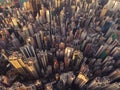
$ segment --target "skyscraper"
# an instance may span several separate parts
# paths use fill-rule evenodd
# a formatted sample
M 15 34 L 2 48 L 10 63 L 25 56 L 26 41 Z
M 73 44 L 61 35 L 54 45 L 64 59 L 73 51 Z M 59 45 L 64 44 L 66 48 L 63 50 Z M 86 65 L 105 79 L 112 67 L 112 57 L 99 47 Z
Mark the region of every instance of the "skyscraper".
M 20 74 L 24 75 L 28 74 L 27 73 L 25 69 L 25 65 L 23 61 L 24 61 L 22 57 L 17 55 L 19 54 L 16 52 L 14 52 L 9 58 L 9 62 L 15 67 Z

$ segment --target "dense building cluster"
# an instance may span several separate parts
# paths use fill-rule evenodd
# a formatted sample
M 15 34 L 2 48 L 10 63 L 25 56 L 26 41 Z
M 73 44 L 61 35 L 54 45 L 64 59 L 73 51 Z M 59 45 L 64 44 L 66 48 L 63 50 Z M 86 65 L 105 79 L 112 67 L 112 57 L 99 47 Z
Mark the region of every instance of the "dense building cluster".
M 119 0 L 113 0 L 114 3 L 109 0 L 29 0 L 24 2 L 22 7 L 8 7 L 4 8 L 0 13 L 0 90 L 120 90 L 120 28 L 120 9 L 115 5 L 120 5 Z

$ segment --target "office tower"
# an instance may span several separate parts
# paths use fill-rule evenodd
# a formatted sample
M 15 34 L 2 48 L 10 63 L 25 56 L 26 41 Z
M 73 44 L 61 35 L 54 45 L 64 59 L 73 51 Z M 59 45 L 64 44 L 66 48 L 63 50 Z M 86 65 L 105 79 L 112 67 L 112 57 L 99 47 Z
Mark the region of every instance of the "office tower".
M 70 58 L 66 58 L 66 56 L 64 59 L 65 69 L 68 69 L 70 66 L 71 59 Z
M 50 15 L 50 11 L 48 10 L 46 10 L 46 18 L 48 23 L 49 23 L 51 18 Z
M 59 64 L 57 59 L 54 59 L 54 63 L 53 61 L 54 65 L 53 67 L 55 72 L 58 72 L 59 68 Z
M 64 49 L 65 47 L 65 46 L 64 42 L 60 42 L 59 47 L 59 49 Z
M 14 82 L 19 76 L 18 71 L 14 68 L 10 69 L 10 70 L 6 72 L 6 76 L 7 76 L 10 82 L 10 84 L 14 83 Z
M 53 41 L 49 41 L 52 39 L 48 39 L 52 37 L 50 37 L 47 35 L 48 36 L 44 36 L 43 39 L 43 46 L 44 50 L 50 50 L 52 42 Z
M 27 26 L 24 25 L 23 27 L 23 31 L 25 34 L 23 38 L 26 39 L 26 37 L 30 36 L 30 34 Z
M 45 90 L 53 90 L 52 84 L 50 83 L 49 83 L 45 85 Z
M 31 11 L 28 17 L 29 22 L 31 22 L 35 21 L 34 20 L 33 13 L 32 15 Z M 31 29 L 31 34 L 34 32 L 31 27 L 31 25 L 29 29 Z M 29 25 L 29 24 L 28 22 L 28 27 Z
M 60 80 L 59 84 L 61 81 L 63 86 L 61 87 L 65 86 L 66 82 L 67 84 L 67 73 L 64 73 L 60 75 L 60 79 L 59 82 Z
M 87 34 L 86 30 L 85 32 L 84 30 L 81 34 L 81 37 L 79 37 L 83 40 L 86 38 Z
M 99 89 L 97 90 L 104 89 L 106 90 L 106 88 L 109 84 L 110 82 L 109 78 L 105 77 L 101 78 L 100 77 L 96 77 L 89 85 L 87 89 L 88 90 L 94 90 Z
M 37 54 L 38 59 L 41 64 L 42 68 L 44 68 L 45 71 L 48 65 L 48 56 L 47 51 L 39 51 Z
M 81 62 L 83 58 L 83 56 L 82 52 L 81 52 L 77 50 L 75 50 L 73 54 L 73 56 L 71 62 L 72 66 L 71 67 L 75 68 L 73 69 L 78 69 Z
M 38 12 L 35 18 L 38 24 L 40 23 L 40 16 Z
M 119 52 L 120 48 L 119 47 L 115 47 L 111 52 L 111 55 L 114 57 L 118 57 L 119 56 Z
M 12 19 L 13 25 L 17 27 L 18 25 L 17 20 L 18 22 L 17 18 L 13 17 L 10 19 Z
M 101 62 L 104 64 L 107 62 L 111 61 L 112 59 L 113 61 L 113 57 L 109 56 L 108 56 Z
M 64 63 L 65 62 L 60 62 L 60 69 L 59 67 L 60 71 L 64 71 L 64 66 L 65 68 Z
M 2 41 L 2 35 L 0 38 L 1 42 L 0 43 L 0 49 L 4 49 L 6 47 L 6 43 L 3 39 Z
M 119 90 L 120 88 L 119 83 L 114 83 L 110 85 L 109 85 L 104 89 L 108 90 Z
M 26 2 L 24 2 L 23 5 L 25 9 L 26 10 L 30 10 L 28 9 L 33 10 L 32 7 L 31 3 L 28 1 Z
M 65 50 L 65 57 L 70 58 L 72 57 L 72 54 L 74 50 L 74 48 L 66 47 Z
M 106 14 L 108 9 L 107 6 L 104 6 L 102 10 L 101 11 L 100 17 L 106 16 L 104 15 Z
M 89 66 L 93 66 L 96 61 L 96 59 L 95 58 L 91 58 L 87 60 L 89 60 Z
M 31 23 L 29 23 L 28 26 L 29 31 L 31 36 L 33 36 L 34 32 L 34 31 L 33 27 Z
M 19 41 L 16 37 L 14 33 L 10 36 L 12 37 L 12 42 L 13 46 L 17 49 L 21 46 Z
M 76 6 L 74 5 L 71 6 L 72 14 L 72 16 L 75 12 Z
M 102 53 L 104 53 L 106 49 L 108 47 L 108 45 L 101 45 L 101 47 L 98 50 L 96 54 L 96 56 L 100 57 L 100 55 L 102 55 Z M 101 56 L 101 57 L 103 57 Z M 105 55 L 105 54 L 104 54 Z
M 1 71 L 0 75 L 5 73 L 7 73 L 5 72 L 9 70 L 11 65 L 9 63 L 7 60 L 8 60 L 7 56 L 2 53 L 1 55 L 0 53 L 0 73 Z
M 117 69 L 111 73 L 108 77 L 110 78 L 111 82 L 120 78 L 119 74 L 120 72 L 120 70 L 118 69 Z
M 42 90 L 43 90 L 43 86 L 41 81 L 37 80 L 35 83 L 36 88 Z
M 91 50 L 92 47 L 92 44 L 91 43 L 87 43 L 85 49 L 84 47 L 84 51 L 83 51 L 85 55 L 90 56 L 91 53 L 87 53 Z
M 120 65 L 120 60 L 117 60 L 114 65 L 116 66 L 114 67 L 119 67 Z
M 64 89 L 65 85 L 63 81 L 61 80 L 59 80 L 56 85 L 58 85 L 55 87 L 59 90 Z
M 58 61 L 63 61 L 64 59 L 64 50 L 58 49 L 56 52 L 56 56 Z
M 64 8 L 62 11 L 61 9 L 60 16 L 60 22 L 62 23 L 64 19 L 64 14 L 65 16 L 64 12 Z
M 55 49 L 54 47 L 52 52 L 49 52 L 48 50 L 48 61 L 49 65 L 53 65 L 53 61 L 55 53 Z
M 111 20 L 106 20 L 105 23 L 102 28 L 102 32 L 106 34 L 109 29 L 110 28 L 112 24 Z
M 33 37 L 28 37 L 26 40 L 26 44 L 29 45 L 33 46 L 35 48 L 36 47 L 36 43 Z
M 86 40 L 85 39 L 82 43 L 81 48 L 82 52 L 84 50 L 86 45 L 88 41 Z
M 41 5 L 40 13 L 41 23 L 45 23 L 46 19 L 45 21 L 45 9 L 43 5 Z
M 88 90 L 91 89 L 89 90 L 94 89 L 94 87 L 96 87 L 98 83 L 101 83 L 97 80 L 99 80 L 99 77 L 95 78 L 90 84 L 89 83 Z M 97 81 L 98 81 L 98 82 L 97 83 Z
M 76 76 L 72 73 L 74 72 L 69 72 L 67 73 L 68 77 L 67 80 L 67 84 L 71 85 L 73 82 Z
M 34 60 L 33 59 L 35 58 L 28 58 L 28 61 L 25 62 L 26 68 L 29 72 L 30 73 L 32 74 L 30 75 L 36 79 L 40 78 L 39 77 L 38 71 L 36 70 L 38 70 L 38 66 L 36 66 L 37 62 Z
M 33 46 L 26 45 L 26 46 L 20 48 L 21 51 L 25 57 L 25 61 L 28 62 L 30 58 L 30 61 L 31 59 L 34 64 L 34 68 L 35 66 L 36 72 L 38 72 L 40 75 L 40 67 L 39 63 L 40 63 L 38 58 L 37 57 L 36 53 L 33 47 Z
M 89 69 L 88 65 L 82 64 L 81 69 L 80 67 L 80 72 L 84 74 L 85 75 L 87 75 L 89 73 Z
M 46 73 L 47 75 L 51 75 L 52 73 L 52 67 L 53 66 L 49 65 L 47 67 Z
M 87 76 L 84 75 L 80 72 L 76 78 L 74 83 L 78 85 L 79 87 L 79 88 L 84 86 L 88 81 L 89 80 Z
M 20 56 L 18 52 L 14 52 L 10 57 L 9 55 L 9 61 L 17 70 L 20 74 L 24 75 L 28 74 L 27 73 L 25 69 L 25 65 L 23 61 L 24 61 L 21 55 Z
M 26 45 L 20 48 L 20 49 L 23 55 L 27 58 L 32 57 L 36 57 L 36 54 L 34 49 L 33 46 L 29 45 Z
M 5 76 L 1 76 L 0 79 L 1 83 L 7 85 L 5 86 L 10 86 L 10 79 L 9 78 Z
M 42 47 L 42 41 L 40 33 L 36 33 L 35 36 L 36 41 L 37 45 L 37 46 L 41 51 Z

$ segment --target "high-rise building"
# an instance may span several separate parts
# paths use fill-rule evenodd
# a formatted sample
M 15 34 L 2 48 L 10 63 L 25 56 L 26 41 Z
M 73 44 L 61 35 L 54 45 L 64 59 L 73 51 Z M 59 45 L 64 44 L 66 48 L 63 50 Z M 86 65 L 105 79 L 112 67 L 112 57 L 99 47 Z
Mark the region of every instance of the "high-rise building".
M 86 76 L 81 73 L 80 72 L 75 80 L 75 85 L 76 83 L 79 87 L 79 88 L 85 85 L 88 81 L 89 80 L 87 76 Z
M 0 3 L 0 83 L 0 90 L 2 85 L 8 90 L 18 90 L 22 89 L 27 90 L 27 89 L 32 90 L 78 90 L 119 90 L 120 86 L 119 84 L 120 74 L 120 38 L 120 0 L 19 0 L 21 2 L 25 1 L 22 7 L 20 3 L 21 8 L 16 5 L 11 5 L 16 3 L 17 0 L 4 0 L 4 2 Z
M 40 61 L 43 67 L 43 68 L 47 68 L 48 62 L 47 51 L 43 52 L 45 51 L 40 51 L 38 54 L 39 61 Z
M 24 75 L 28 74 L 27 73 L 25 69 L 25 65 L 23 61 L 24 61 L 21 55 L 20 57 L 17 52 L 14 52 L 9 58 L 9 62 L 15 67 L 20 74 Z
M 36 63 L 36 61 L 32 60 L 34 58 L 29 58 L 27 62 L 25 63 L 26 67 L 26 68 L 29 72 L 30 74 L 31 72 L 31 76 L 32 76 L 36 79 L 40 78 L 39 77 L 38 71 L 37 70 L 37 66 L 35 65 Z
M 71 62 L 73 63 L 73 67 L 76 69 L 78 69 L 83 58 L 83 56 L 82 52 L 75 50 L 73 54 L 73 56 Z

